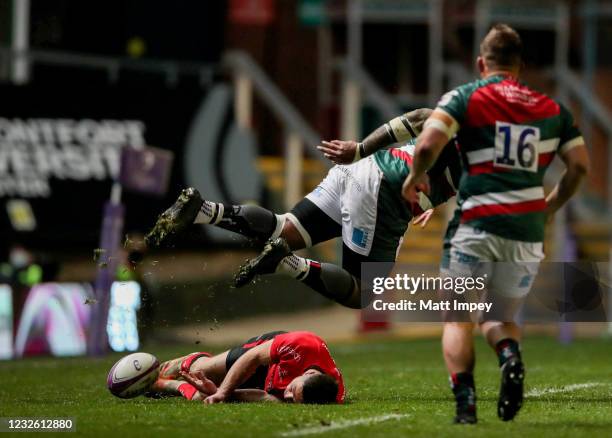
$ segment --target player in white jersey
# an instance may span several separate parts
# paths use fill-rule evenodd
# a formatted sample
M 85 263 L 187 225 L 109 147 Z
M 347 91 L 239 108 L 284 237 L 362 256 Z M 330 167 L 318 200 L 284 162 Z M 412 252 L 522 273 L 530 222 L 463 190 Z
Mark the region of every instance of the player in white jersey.
M 202 199 L 194 188 L 185 189 L 176 203 L 161 215 L 147 239 L 150 244 L 157 245 L 169 235 L 180 231 L 193 223 L 215 225 L 252 238 L 257 245 L 266 242 L 262 253 L 242 267 L 235 279 L 235 285 L 241 288 L 257 275 L 279 272 L 290 275 L 330 299 L 350 308 L 361 308 L 367 305 L 369 296 L 361 292 L 361 267 L 363 262 L 380 262 L 373 265 L 384 277 L 392 267 L 404 234 L 412 218 L 417 216 L 425 223 L 430 215 L 426 210 L 445 201 L 454 194 L 460 169 L 448 170 L 451 165 L 459 166 L 455 145 L 451 143 L 436 168 L 431 172 L 434 190 L 427 196 L 423 194 L 417 203 L 406 203 L 401 196 L 401 185 L 409 171 L 414 143 L 385 150 L 379 150 L 397 142 L 405 143 L 419 134 L 421 125 L 431 110 L 419 109 L 396 118 L 371 133 L 362 143 L 335 141 L 319 146 L 324 152 L 338 162 L 358 161 L 354 164 L 334 166 L 319 186 L 294 206 L 289 213 L 278 215 L 261 207 L 250 205 L 230 205 Z M 343 245 L 341 267 L 330 263 L 323 263 L 298 256 L 291 251 L 311 246 L 341 236 Z

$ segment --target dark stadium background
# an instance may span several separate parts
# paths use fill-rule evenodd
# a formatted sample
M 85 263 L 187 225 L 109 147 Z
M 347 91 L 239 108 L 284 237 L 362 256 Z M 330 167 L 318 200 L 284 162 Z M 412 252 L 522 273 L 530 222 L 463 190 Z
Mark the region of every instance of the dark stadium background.
M 610 379 L 612 204 L 612 0 L 0 0 L 0 432 L 8 417 L 66 417 L 74 419 L 77 433 L 92 435 L 255 436 L 457 436 L 458 429 L 450 424 L 455 408 L 440 347 L 441 325 L 437 322 L 404 322 L 401 316 L 354 311 L 333 303 L 291 278 L 268 275 L 241 289 L 232 288 L 232 277 L 242 263 L 259 252 L 244 239 L 211 227 L 193 226 L 160 248 L 146 248 L 142 237 L 185 186 L 196 186 L 205 198 L 228 203 L 254 203 L 282 213 L 318 184 L 330 166 L 315 147 L 320 140 L 361 138 L 377 126 L 407 110 L 435 104 L 443 92 L 474 79 L 478 43 L 493 22 L 507 22 L 520 32 L 525 48 L 524 81 L 567 104 L 583 132 L 593 164 L 587 182 L 547 228 L 545 246 L 550 272 L 519 317 L 534 317 L 532 304 L 546 306 L 548 320 L 526 324 L 522 352 L 527 368 L 524 406 L 516 420 L 502 424 L 496 415 L 500 376 L 495 356 L 476 332 L 479 424 L 467 431 L 473 436 L 609 436 L 612 428 Z M 105 382 L 109 368 L 132 350 L 149 351 L 162 361 L 194 351 L 220 352 L 248 338 L 274 330 L 311 330 L 325 339 L 346 381 L 349 401 L 343 406 L 256 404 L 206 406 L 179 398 L 122 400 L 111 395 Z M 455 201 L 439 208 L 425 229 L 410 227 L 398 256 L 398 271 L 434 276 L 438 273 L 444 232 Z M 341 243 L 329 242 L 300 253 L 317 260 L 339 262 Z M 557 158 L 544 182 L 548 190 L 563 171 Z M 122 156 L 138 163 L 119 171 Z M 163 167 L 170 169 L 165 187 Z
M 255 254 L 245 240 L 195 227 L 165 248 L 144 252 L 140 241 L 161 211 L 173 202 L 182 187 L 195 184 L 204 194 L 226 202 L 253 202 L 283 212 L 297 195 L 308 193 L 325 174 L 328 165 L 315 153 L 314 144 L 271 104 L 252 75 L 255 68 L 261 71 L 318 139 L 361 137 L 388 118 L 388 108 L 405 110 L 435 103 L 435 93 L 456 85 L 457 78 L 472 78 L 478 2 L 469 0 L 434 2 L 439 8 L 434 18 L 423 14 L 429 2 L 368 1 L 363 25 L 356 30 L 350 23 L 354 1 L 287 0 L 175 1 L 171 2 L 121 1 L 33 0 L 29 2 L 27 46 L 30 56 L 25 80 L 13 77 L 12 68 L 19 51 L 14 45 L 16 1 L 0 0 L 0 119 L 138 120 L 144 123 L 146 144 L 173 152 L 174 158 L 168 190 L 162 197 L 124 190 L 125 222 L 121 236 L 123 264 L 145 287 L 145 310 L 140 311 L 144 339 L 175 339 L 179 332 L 164 330 L 169 327 L 186 327 L 187 332 L 204 332 L 195 326 L 223 328 L 226 321 L 253 314 L 275 315 L 315 308 L 350 322 L 338 332 L 351 335 L 361 326 L 358 315 L 337 308 L 299 284 L 282 279 L 266 279 L 242 293 L 229 288 L 231 276 L 244 259 Z M 590 148 L 594 169 L 579 198 L 564 212 L 562 225 L 546 240 L 553 256 L 571 253 L 569 258 L 607 263 L 610 249 L 610 126 L 605 123 L 612 101 L 612 53 L 607 49 L 612 36 L 610 4 L 602 1 L 536 2 L 500 2 L 501 17 L 514 15 L 525 44 L 526 81 L 565 100 L 577 115 Z M 2 282 L 15 283 L 17 311 L 32 284 L 18 279 L 25 266 L 11 266 L 15 248 L 29 253 L 29 263 L 43 266 L 41 281 L 93 283 L 101 268 L 92 255 L 99 246 L 104 203 L 110 198 L 112 179 L 49 178 L 50 197 L 29 197 L 4 190 L 4 182 L 16 177 L 7 151 L 22 147 L 33 151 L 38 145 L 5 142 L 0 145 L 0 257 L 8 268 Z M 442 211 L 425 230 L 411 230 L 399 258 L 401 262 L 423 264 L 434 270 L 439 259 L 446 214 Z M 37 227 L 27 231 L 15 230 L 7 206 L 14 199 L 24 199 L 31 208 Z M 236 113 L 237 85 L 243 71 L 255 91 L 247 123 Z M 206 102 L 214 95 L 222 105 L 210 125 L 198 118 Z M 432 71 L 432 35 L 439 39 L 442 76 L 438 84 Z M 338 245 L 331 243 L 309 251 L 316 258 L 337 261 Z M 290 135 L 298 134 L 298 174 L 290 173 Z M 356 84 L 363 94 L 357 108 L 346 108 L 347 88 Z M 253 65 L 242 71 L 227 55 L 246 56 Z M 217 136 L 204 145 L 194 133 L 214 129 Z M 194 163 L 191 154 L 200 147 L 212 159 Z M 566 20 L 556 25 L 553 18 L 562 2 Z M 224 330 L 191 337 L 211 341 Z M 567 41 L 567 50 L 559 60 L 558 41 Z M 314 322 L 326 319 L 316 311 L 306 318 Z M 570 73 L 569 79 L 560 77 L 559 66 Z M 215 188 L 202 186 L 202 181 L 213 181 Z

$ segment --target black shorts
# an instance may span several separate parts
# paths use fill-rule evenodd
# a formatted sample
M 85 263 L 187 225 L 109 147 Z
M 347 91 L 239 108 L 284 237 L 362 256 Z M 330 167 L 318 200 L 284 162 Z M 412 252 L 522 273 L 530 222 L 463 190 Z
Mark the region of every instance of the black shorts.
M 319 243 L 342 236 L 342 227 L 312 202 L 309 199 L 305 198 L 300 201 L 292 208 L 291 212 L 300 222 L 311 238 L 313 246 Z M 343 243 L 342 248 L 342 268 L 346 270 L 358 280 L 361 280 L 361 263 L 372 262 L 386 262 L 389 260 L 380 260 L 370 256 L 366 256 L 356 253 Z M 389 263 L 389 267 L 387 271 L 384 275 L 391 271 L 393 264 Z
M 273 331 L 249 339 L 240 346 L 230 349 L 226 358 L 226 370 L 228 371 L 240 357 L 252 348 L 266 341 L 273 339 L 278 335 L 288 333 L 284 331 Z M 268 370 L 268 366 L 259 366 L 253 375 L 238 388 L 241 389 L 259 389 L 264 390 L 266 377 Z

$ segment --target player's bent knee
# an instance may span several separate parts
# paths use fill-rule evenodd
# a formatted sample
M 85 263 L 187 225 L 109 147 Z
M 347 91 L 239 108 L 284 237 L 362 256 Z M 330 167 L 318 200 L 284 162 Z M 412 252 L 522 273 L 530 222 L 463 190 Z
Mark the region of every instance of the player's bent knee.
M 275 239 L 282 235 L 287 221 L 287 217 L 285 213 L 281 215 L 275 214 L 276 222 L 275 228 L 272 233 L 270 237 L 270 239 Z
M 347 300 L 339 303 L 340 304 L 348 308 L 354 309 L 357 310 L 361 310 L 367 307 L 369 303 L 363 303 L 363 302 L 360 297 L 352 296 Z
M 362 295 L 361 282 L 356 278 L 352 276 L 353 283 L 347 298 L 339 303 L 347 307 L 358 310 L 363 309 L 369 306 L 374 299 L 374 295 L 371 291 L 369 292 L 365 291 Z
M 276 217 L 278 218 L 282 218 L 283 224 L 280 235 L 285 238 L 293 250 L 312 247 L 312 240 L 310 235 L 294 214 L 290 213 L 284 213 L 286 214 Z

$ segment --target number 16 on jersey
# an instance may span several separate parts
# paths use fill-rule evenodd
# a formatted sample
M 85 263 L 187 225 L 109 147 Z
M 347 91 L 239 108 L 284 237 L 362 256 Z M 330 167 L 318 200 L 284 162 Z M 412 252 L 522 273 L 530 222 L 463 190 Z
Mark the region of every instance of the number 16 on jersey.
M 538 147 L 540 140 L 540 128 L 532 126 L 511 124 L 497 121 L 495 129 L 495 153 L 494 166 L 532 172 L 537 172 L 538 168 Z

